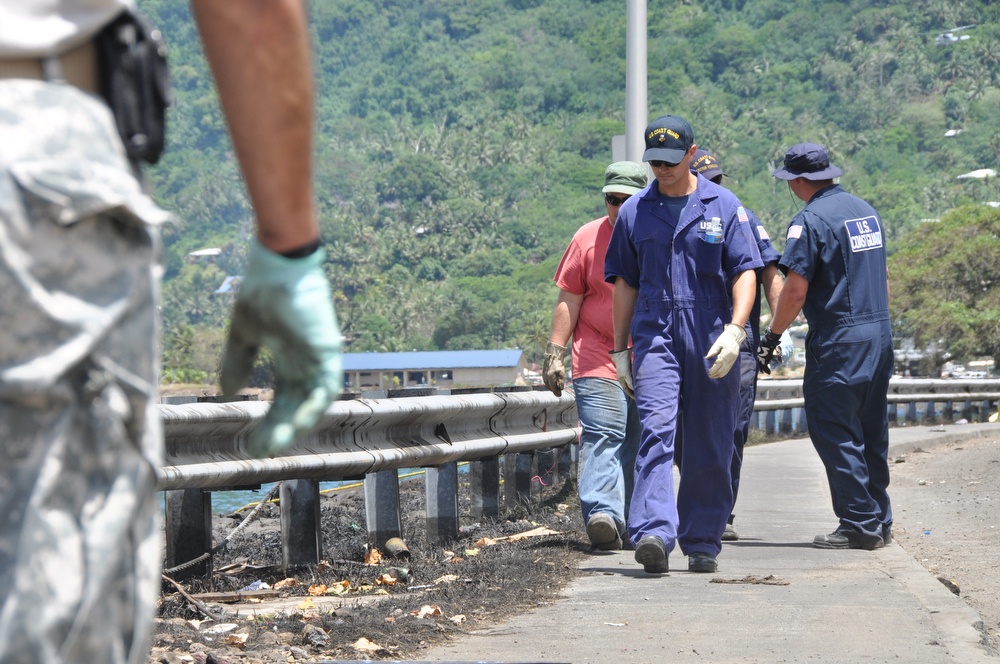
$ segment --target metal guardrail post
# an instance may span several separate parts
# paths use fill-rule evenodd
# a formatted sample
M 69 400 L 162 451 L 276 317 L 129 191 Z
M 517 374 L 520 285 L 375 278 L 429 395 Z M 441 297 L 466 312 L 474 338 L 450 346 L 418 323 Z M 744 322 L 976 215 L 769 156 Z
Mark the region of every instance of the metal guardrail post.
M 557 454 L 560 448 L 549 448 L 535 452 L 535 456 L 537 468 L 537 474 L 540 478 L 540 482 L 544 485 L 558 482 Z
M 793 409 L 787 409 L 782 412 L 780 427 L 780 431 L 783 433 L 788 433 L 792 432 L 792 421 Z
M 470 488 L 472 495 L 471 515 L 475 518 L 495 518 L 500 516 L 501 495 L 500 490 L 500 468 L 499 457 L 490 457 L 470 462 Z
M 399 506 L 398 470 L 393 468 L 367 474 L 364 481 L 365 511 L 369 542 L 380 548 L 384 548 L 386 541 L 395 537 L 403 538 Z
M 197 489 L 183 489 L 165 492 L 165 568 L 170 569 L 196 559 L 212 549 L 211 504 L 211 493 Z M 209 556 L 204 561 L 177 571 L 172 574 L 175 579 L 181 580 L 197 576 L 208 576 L 212 570 L 212 561 Z
M 426 525 L 428 541 L 432 543 L 443 543 L 457 540 L 459 533 L 458 490 L 458 471 L 456 462 L 450 462 L 439 466 L 425 469 L 426 513 Z
M 534 479 L 538 474 L 538 458 L 536 452 L 525 452 L 516 454 L 516 492 L 518 501 L 525 506 L 530 506 L 532 499 Z
M 319 483 L 314 480 L 284 480 L 279 489 L 280 520 L 282 539 L 282 555 L 283 563 L 287 568 L 315 564 L 322 560 L 322 545 L 319 504 Z
M 564 447 L 562 452 L 559 456 L 558 466 L 560 477 L 568 479 L 575 477 L 578 466 L 578 454 L 579 446 L 575 444 L 569 444 Z
M 774 435 L 776 428 L 775 424 L 776 414 L 775 416 L 776 411 L 770 410 L 765 413 L 765 433 L 768 435 Z

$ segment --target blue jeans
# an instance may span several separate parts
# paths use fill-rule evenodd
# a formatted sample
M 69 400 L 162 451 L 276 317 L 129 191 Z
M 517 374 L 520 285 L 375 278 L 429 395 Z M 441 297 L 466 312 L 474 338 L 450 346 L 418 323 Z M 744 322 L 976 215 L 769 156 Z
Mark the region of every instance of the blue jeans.
M 634 468 L 640 433 L 637 408 L 634 401 L 626 395 L 617 381 L 603 378 L 580 378 L 573 381 L 578 413 L 581 424 L 580 449 L 580 464 L 578 488 L 584 522 L 596 513 L 606 513 L 614 519 L 620 533 L 625 534 L 628 512 L 628 500 L 631 496 L 634 482 Z

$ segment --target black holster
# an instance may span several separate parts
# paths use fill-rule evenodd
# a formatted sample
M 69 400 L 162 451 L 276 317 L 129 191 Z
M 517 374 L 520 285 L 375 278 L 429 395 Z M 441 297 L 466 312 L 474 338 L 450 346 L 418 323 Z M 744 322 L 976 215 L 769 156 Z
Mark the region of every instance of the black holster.
M 166 47 L 161 33 L 142 15 L 135 11 L 126 10 L 99 32 L 95 39 L 97 50 L 101 92 L 112 111 L 129 159 L 155 164 L 163 151 L 165 142 L 165 113 L 172 100 L 170 90 L 166 56 Z

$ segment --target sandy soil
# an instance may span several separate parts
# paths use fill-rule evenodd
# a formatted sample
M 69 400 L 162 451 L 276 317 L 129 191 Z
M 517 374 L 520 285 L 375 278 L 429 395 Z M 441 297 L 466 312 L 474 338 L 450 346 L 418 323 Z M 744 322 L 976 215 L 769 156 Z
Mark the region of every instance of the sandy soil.
M 921 450 L 893 460 L 890 493 L 894 509 L 894 536 L 903 549 L 967 602 L 981 616 L 994 648 L 1000 651 L 1000 438 L 980 438 Z

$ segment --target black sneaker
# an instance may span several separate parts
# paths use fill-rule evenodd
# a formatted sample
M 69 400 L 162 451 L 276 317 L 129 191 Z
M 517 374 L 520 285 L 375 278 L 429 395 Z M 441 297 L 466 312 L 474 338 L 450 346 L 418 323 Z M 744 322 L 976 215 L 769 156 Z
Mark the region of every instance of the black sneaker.
M 648 535 L 641 538 L 638 543 L 635 550 L 635 560 L 643 565 L 645 573 L 658 574 L 668 573 L 669 569 L 665 546 L 661 538 L 653 535 Z
M 689 564 L 688 568 L 689 572 L 704 573 L 715 573 L 718 569 L 717 559 L 706 553 L 700 552 L 695 552 L 689 555 Z
M 881 536 L 870 536 L 856 531 L 839 528 L 832 533 L 819 535 L 815 537 L 812 544 L 814 548 L 831 549 L 858 549 L 872 550 L 884 547 L 884 542 Z
M 616 524 L 613 518 L 607 514 L 603 513 L 595 513 L 588 521 L 586 527 L 586 533 L 590 541 L 594 548 L 605 551 L 612 550 L 620 550 L 622 547 L 622 541 Z

